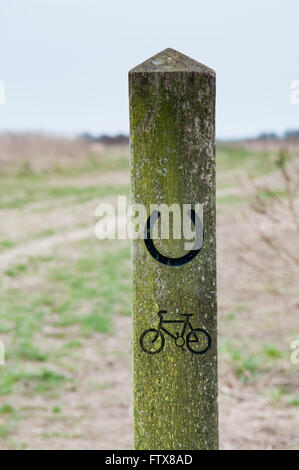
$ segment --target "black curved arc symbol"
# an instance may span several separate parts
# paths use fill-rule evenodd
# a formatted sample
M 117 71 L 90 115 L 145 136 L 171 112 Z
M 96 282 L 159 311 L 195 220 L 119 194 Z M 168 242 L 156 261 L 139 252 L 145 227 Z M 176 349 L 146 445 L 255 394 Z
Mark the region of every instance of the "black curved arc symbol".
M 196 238 L 194 246 L 201 246 L 197 249 L 191 249 L 189 252 L 182 256 L 177 258 L 173 258 L 165 256 L 159 252 L 156 248 L 152 239 L 152 233 L 155 222 L 159 219 L 161 215 L 159 211 L 153 211 L 151 215 L 148 217 L 145 229 L 145 237 L 144 239 L 145 245 L 148 251 L 153 258 L 162 264 L 173 267 L 177 266 L 181 266 L 188 263 L 197 256 L 201 249 L 203 245 L 203 236 L 204 236 L 202 224 L 200 219 L 197 213 L 192 209 L 191 209 L 188 214 L 191 220 L 195 227 L 200 227 L 196 234 Z

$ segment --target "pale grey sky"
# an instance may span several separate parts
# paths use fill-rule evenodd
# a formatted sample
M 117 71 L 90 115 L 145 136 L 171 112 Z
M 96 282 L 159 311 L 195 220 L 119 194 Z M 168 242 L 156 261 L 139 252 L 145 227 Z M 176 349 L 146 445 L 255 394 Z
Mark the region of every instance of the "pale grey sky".
M 0 80 L 6 84 L 6 105 L 0 105 L 0 130 L 35 130 L 71 134 L 86 131 L 97 133 L 128 132 L 128 107 L 127 74 L 128 70 L 166 47 L 172 47 L 215 69 L 217 74 L 217 136 L 223 138 L 249 136 L 264 131 L 279 131 L 299 127 L 299 105 L 290 104 L 291 82 L 299 79 L 298 37 L 299 33 L 299 2 L 295 0 L 252 0 L 245 2 L 238 0 L 124 0 L 0 0 Z

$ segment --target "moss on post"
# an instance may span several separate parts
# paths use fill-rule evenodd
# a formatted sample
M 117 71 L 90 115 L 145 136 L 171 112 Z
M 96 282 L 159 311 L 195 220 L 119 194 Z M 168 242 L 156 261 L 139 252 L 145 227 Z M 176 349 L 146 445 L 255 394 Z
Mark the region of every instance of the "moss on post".
M 149 212 L 149 204 L 203 204 L 204 244 L 198 255 L 186 265 L 172 267 L 161 264 L 150 255 L 142 239 L 135 240 L 132 245 L 133 267 L 133 339 L 135 448 L 155 450 L 164 449 L 218 449 L 217 372 L 217 334 L 215 194 L 215 74 L 213 70 L 171 49 L 166 49 L 129 72 L 130 108 L 131 182 L 132 202 L 144 204 Z M 157 328 L 159 322 L 158 311 L 167 311 L 164 319 L 183 319 L 180 314 L 193 314 L 190 320 L 194 328 L 205 330 L 211 337 L 211 347 L 203 354 L 194 354 L 186 348 L 182 349 L 165 333 L 165 346 L 158 354 L 148 354 L 142 349 L 140 339 L 144 331 Z M 154 242 L 166 256 L 175 257 L 184 255 L 183 239 Z

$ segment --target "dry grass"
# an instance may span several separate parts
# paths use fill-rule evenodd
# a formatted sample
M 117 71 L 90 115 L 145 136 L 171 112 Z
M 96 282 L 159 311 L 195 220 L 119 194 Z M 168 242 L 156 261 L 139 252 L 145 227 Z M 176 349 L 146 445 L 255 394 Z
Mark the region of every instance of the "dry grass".
M 0 136 L 0 168 L 2 172 L 27 172 L 40 173 L 47 172 L 66 167 L 79 167 L 85 164 L 88 155 L 102 155 L 104 151 L 104 146 L 100 144 L 91 144 L 79 138 L 69 138 L 54 136 L 50 136 L 38 133 L 12 134 L 14 133 L 2 133 Z
M 0 165 L 2 184 L 0 215 L 4 222 L 0 228 L 0 266 L 2 271 L 0 333 L 7 346 L 7 362 L 0 375 L 0 449 L 65 449 L 132 448 L 132 415 L 129 300 L 130 296 L 130 255 L 128 242 L 99 242 L 93 238 L 94 208 L 104 198 L 115 202 L 115 196 L 128 190 L 128 148 L 101 149 L 91 161 L 89 156 L 95 149 L 86 148 L 81 142 L 30 136 L 1 136 L 3 144 Z M 298 194 L 295 183 L 296 158 L 287 158 L 286 166 L 278 168 L 279 153 L 272 149 L 269 154 L 234 148 L 218 151 L 218 254 L 220 425 L 221 447 L 227 449 L 299 449 L 299 366 L 290 364 L 291 341 L 299 338 L 299 296 L 297 279 L 298 235 L 294 215 L 297 210 Z M 235 181 L 246 181 L 245 185 L 238 185 Z

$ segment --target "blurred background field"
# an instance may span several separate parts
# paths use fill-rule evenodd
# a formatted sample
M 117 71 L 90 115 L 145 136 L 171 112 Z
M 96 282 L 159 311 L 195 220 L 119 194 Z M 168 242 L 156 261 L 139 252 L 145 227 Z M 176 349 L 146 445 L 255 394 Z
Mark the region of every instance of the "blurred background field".
M 130 245 L 126 240 L 96 240 L 94 233 L 96 205 L 104 201 L 115 203 L 118 195 L 129 195 L 129 149 L 125 141 L 97 142 L 84 138 L 68 139 L 36 134 L 1 134 L 0 139 L 0 269 L 1 273 L 0 338 L 6 344 L 6 365 L 0 367 L 0 449 L 132 449 Z M 264 139 L 217 144 L 218 271 L 220 426 L 221 447 L 227 449 L 299 449 L 299 365 L 291 365 L 291 342 L 299 337 L 299 290 L 298 286 L 299 252 L 299 142 L 295 139 Z

